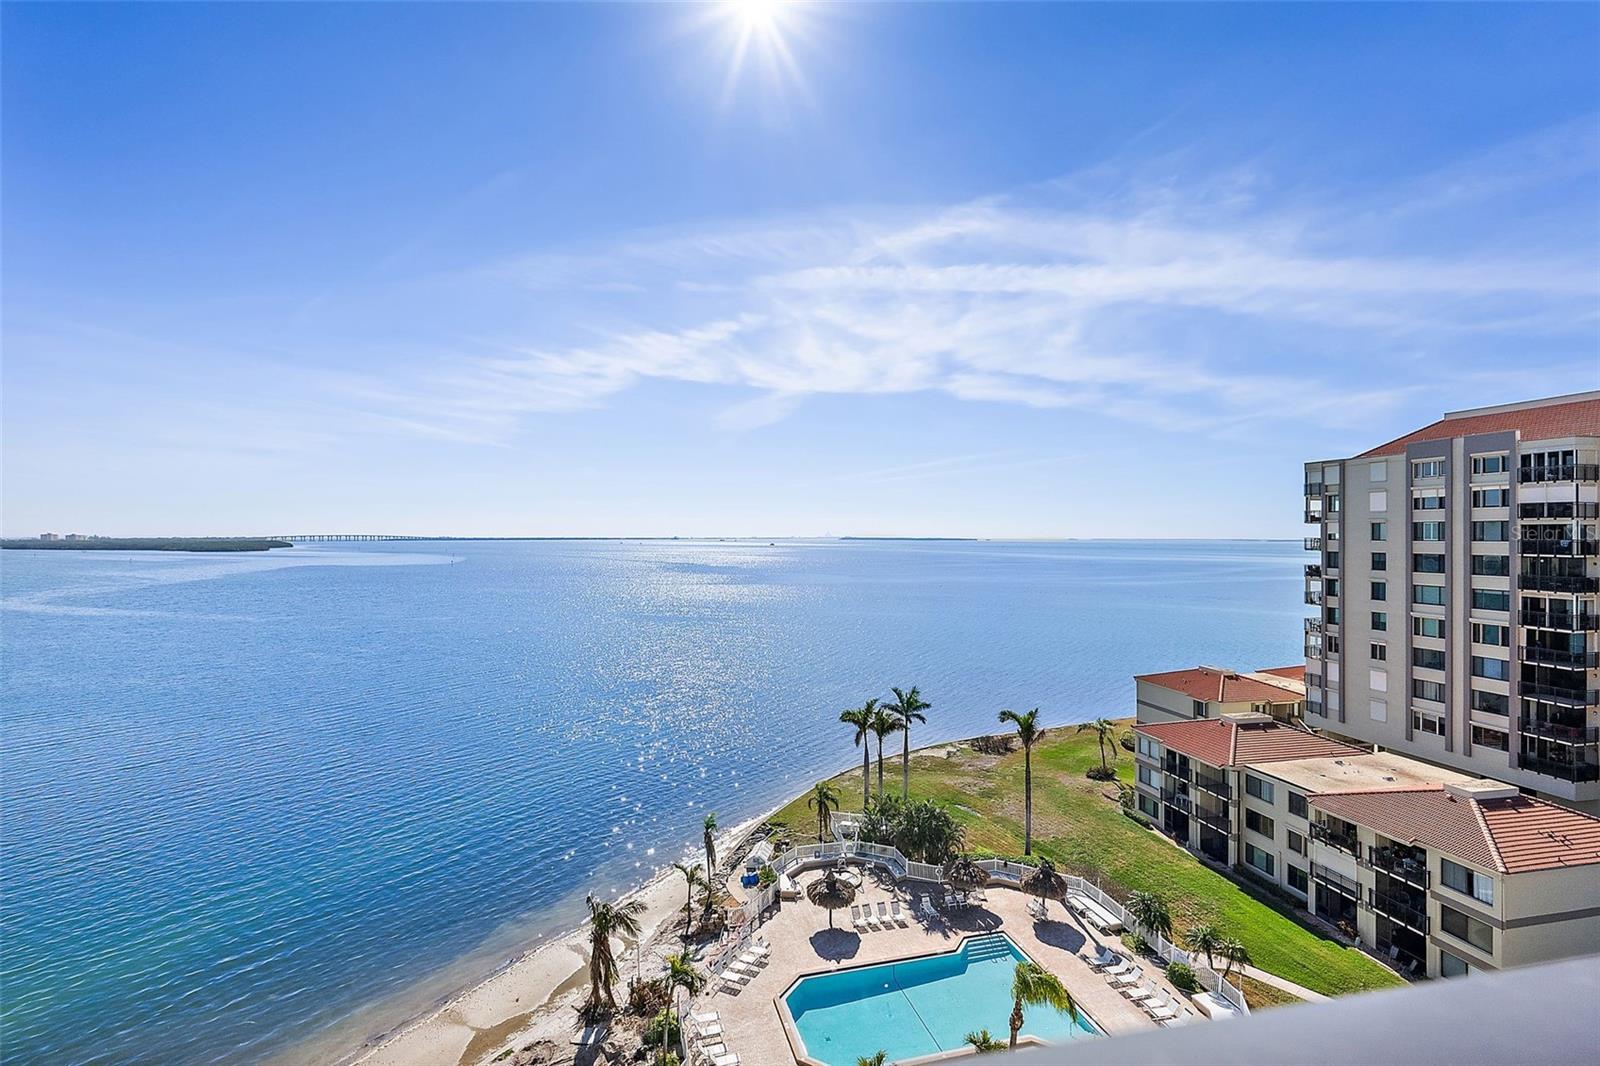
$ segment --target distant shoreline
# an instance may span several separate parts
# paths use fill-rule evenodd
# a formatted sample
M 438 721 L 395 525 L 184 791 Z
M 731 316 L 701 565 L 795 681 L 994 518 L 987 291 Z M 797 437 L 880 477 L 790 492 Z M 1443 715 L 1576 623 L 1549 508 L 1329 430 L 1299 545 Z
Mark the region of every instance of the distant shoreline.
M 91 539 L 64 540 L 10 539 L 0 540 L 0 549 L 9 550 L 76 551 L 160 551 L 183 552 L 262 552 L 277 548 L 291 548 L 293 544 L 287 540 L 258 538 L 95 538 Z

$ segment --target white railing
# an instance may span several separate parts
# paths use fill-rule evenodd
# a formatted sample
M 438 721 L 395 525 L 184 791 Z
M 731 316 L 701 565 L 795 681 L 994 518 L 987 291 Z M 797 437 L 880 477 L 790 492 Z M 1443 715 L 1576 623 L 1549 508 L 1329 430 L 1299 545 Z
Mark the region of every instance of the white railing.
M 831 864 L 841 858 L 853 858 L 887 868 L 894 876 L 938 883 L 944 877 L 941 866 L 910 861 L 893 846 L 858 841 L 795 845 L 772 859 L 770 865 L 781 881 L 757 890 L 741 907 L 743 918 L 708 967 L 718 974 L 748 943 L 763 916 L 777 900 L 782 879 L 816 866 Z M 1145 931 L 1118 901 L 1092 883 L 1075 875 L 1064 875 L 1069 891 L 1084 894 L 1121 920 L 1126 927 L 1139 931 L 1151 949 L 1168 963 L 1179 962 L 1190 966 L 1201 986 L 1223 998 L 1242 1014 L 1250 1014 L 1242 992 L 1160 935 Z M 1016 882 L 1016 888 L 1035 867 L 1004 859 L 980 859 L 976 865 L 993 875 Z

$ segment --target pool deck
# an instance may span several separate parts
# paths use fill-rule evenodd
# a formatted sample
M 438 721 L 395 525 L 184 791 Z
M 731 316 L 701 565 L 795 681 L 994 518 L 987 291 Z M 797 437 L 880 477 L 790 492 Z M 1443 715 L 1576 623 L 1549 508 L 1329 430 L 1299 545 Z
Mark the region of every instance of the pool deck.
M 783 903 L 759 929 L 771 947 L 770 961 L 737 993 L 713 991 L 699 999 L 694 1010 L 719 1012 L 728 1050 L 739 1055 L 742 1066 L 797 1062 L 777 1001 L 800 976 L 955 950 L 965 936 L 1003 930 L 1029 956 L 1060 979 L 1079 1006 L 1101 1031 L 1111 1035 L 1155 1029 L 1155 1023 L 1084 961 L 1105 944 L 1126 955 L 1119 939 L 1088 930 L 1058 901 L 1048 903 L 1048 920 L 1037 923 L 1027 911 L 1032 897 L 1005 886 L 986 889 L 987 903 L 950 914 L 931 924 L 916 920 L 913 910 L 915 895 L 933 889 L 924 882 L 902 881 L 897 892 L 909 926 L 857 934 L 851 925 L 848 909 L 834 913 L 835 928 L 829 929 L 828 912 L 804 899 L 803 886 L 823 875 L 819 870 L 801 876 L 802 899 Z M 857 904 L 897 899 L 895 884 L 877 870 L 866 870 Z M 1152 960 L 1137 960 L 1161 988 L 1178 995 Z M 1004 1027 L 993 1036 L 1006 1039 Z

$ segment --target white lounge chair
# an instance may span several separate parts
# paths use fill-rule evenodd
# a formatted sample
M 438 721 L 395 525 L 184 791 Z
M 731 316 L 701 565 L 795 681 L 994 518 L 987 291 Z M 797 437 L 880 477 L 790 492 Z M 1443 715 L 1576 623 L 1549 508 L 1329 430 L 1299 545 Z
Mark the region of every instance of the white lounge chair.
M 891 909 L 892 915 L 896 923 L 902 927 L 909 926 L 909 917 L 906 912 L 902 910 L 899 899 L 894 899 L 891 904 Z
M 1131 1002 L 1142 1003 L 1158 996 L 1160 992 L 1153 983 L 1148 983 L 1144 986 L 1121 989 L 1123 993 Z
M 751 951 L 747 951 L 738 957 L 738 962 L 750 968 L 758 970 L 765 964 L 766 957 Z
M 722 976 L 725 981 L 731 981 L 741 985 L 748 983 L 752 976 L 731 966 L 723 970 Z
M 705 1041 L 716 1039 L 721 1039 L 723 1035 L 723 1030 L 720 1024 L 713 1023 L 700 1027 L 697 1035 L 700 1040 Z
M 884 929 L 892 928 L 894 924 L 887 902 L 880 900 L 877 904 L 877 917 L 880 924 Z
M 851 921 L 853 926 L 858 933 L 870 931 L 865 919 L 862 917 L 860 906 L 853 906 L 850 908 L 851 914 Z
M 928 896 L 924 894 L 918 897 L 917 905 L 916 909 L 919 917 L 925 920 L 931 921 L 937 919 L 937 912 Z
M 764 958 L 770 955 L 771 950 L 769 945 L 760 940 L 753 940 L 750 946 L 749 951 Z
M 1158 1022 L 1168 1021 L 1177 1018 L 1180 1012 L 1169 1002 L 1164 1002 L 1152 1006 L 1146 1002 L 1145 1007 L 1150 1017 Z
M 737 1054 L 729 1053 L 712 1057 L 713 1066 L 739 1066 L 740 1061 Z
M 1113 987 L 1120 988 L 1132 987 L 1145 977 L 1140 967 L 1134 966 L 1131 970 L 1114 976 L 1109 980 Z
M 1121 975 L 1129 972 L 1138 968 L 1136 965 L 1125 959 L 1120 959 L 1115 963 L 1103 968 L 1101 972 L 1109 978 Z
M 707 1011 L 709 1012 L 692 1013 L 691 1017 L 693 1021 L 699 1024 L 714 1024 L 720 1021 L 719 1013 L 715 1011 Z
M 1102 945 L 1097 955 L 1086 960 L 1087 964 L 1093 969 L 1103 969 L 1119 962 L 1121 958 L 1117 953 Z
M 874 914 L 872 910 L 871 904 L 863 904 L 863 919 L 870 930 L 875 932 L 883 930 L 882 924 Z

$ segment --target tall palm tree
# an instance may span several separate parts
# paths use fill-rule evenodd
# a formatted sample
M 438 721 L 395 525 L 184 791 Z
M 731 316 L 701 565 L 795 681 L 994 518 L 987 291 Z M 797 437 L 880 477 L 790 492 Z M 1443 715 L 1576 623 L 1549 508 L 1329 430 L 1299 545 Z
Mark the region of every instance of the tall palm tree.
M 877 740 L 877 792 L 880 799 L 884 793 L 884 758 L 883 747 L 885 738 L 894 734 L 903 728 L 900 722 L 885 708 L 880 706 L 874 709 L 871 728 Z
M 692 908 L 695 890 L 707 883 L 697 864 L 687 864 L 674 862 L 673 867 L 685 877 L 687 895 L 685 907 L 685 918 L 684 939 L 688 940 L 692 927 Z
M 1114 747 L 1116 734 L 1114 722 L 1104 718 L 1100 718 L 1088 723 L 1083 723 L 1078 726 L 1079 732 L 1092 730 L 1096 732 L 1101 762 L 1101 769 L 1103 777 L 1109 778 L 1111 774 L 1106 755 L 1108 744 Z
M 863 813 L 867 810 L 870 804 L 870 744 L 869 739 L 872 734 L 874 717 L 877 712 L 877 699 L 869 699 L 862 707 L 850 709 L 840 713 L 839 722 L 855 727 L 854 744 L 862 749 L 863 759 Z
M 714 880 L 717 861 L 714 835 L 718 825 L 716 814 L 713 812 L 706 815 L 703 822 L 703 840 L 706 857 L 706 878 L 708 882 Z
M 1208 969 L 1215 970 L 1215 957 L 1227 941 L 1219 929 L 1213 924 L 1206 923 L 1189 928 L 1183 938 L 1184 946 L 1192 953 L 1201 953 L 1206 957 Z
M 612 990 L 618 979 L 617 962 L 611 943 L 613 936 L 639 937 L 640 931 L 639 917 L 646 909 L 643 900 L 633 899 L 623 902 L 612 902 L 597 899 L 591 895 L 585 899 L 590 912 L 589 963 L 590 992 L 583 1011 L 590 1015 L 615 1009 L 616 1005 Z
M 817 812 L 818 837 L 819 843 L 825 843 L 831 824 L 831 812 L 839 808 L 839 797 L 832 785 L 826 781 L 816 783 L 806 805 Z
M 1225 969 L 1222 975 L 1225 981 L 1229 973 L 1236 969 L 1240 974 L 1240 987 L 1242 992 L 1242 984 L 1246 968 L 1253 964 L 1253 960 L 1249 951 L 1243 943 L 1231 938 L 1224 941 L 1218 950 L 1225 962 Z
M 1010 1019 L 1010 1033 L 1009 1048 L 1014 1050 L 1024 1021 L 1023 1006 L 1049 1006 L 1067 1014 L 1076 1023 L 1078 1014 L 1075 1002 L 1056 976 L 1032 962 L 1019 962 L 1015 969 L 1012 990 L 1014 1004 Z
M 683 990 L 690 998 L 697 994 L 704 988 L 707 978 L 694 967 L 692 958 L 686 951 L 666 957 L 668 970 L 665 976 L 675 1008 L 678 989 Z
M 1035 742 L 1042 738 L 1044 731 L 1038 727 L 1038 707 L 1022 714 L 1009 710 L 999 711 L 998 720 L 1002 723 L 1010 722 L 1015 725 L 1017 735 L 1024 749 L 1025 765 L 1025 855 L 1031 855 L 1032 796 L 1031 791 L 1031 749 Z
M 909 799 L 909 734 L 912 723 L 926 723 L 926 718 L 920 712 L 931 708 L 931 704 L 923 700 L 916 685 L 912 687 L 906 691 L 896 687 L 890 688 L 896 698 L 887 704 L 885 709 L 896 718 L 900 724 L 903 736 L 903 776 L 902 799 Z

